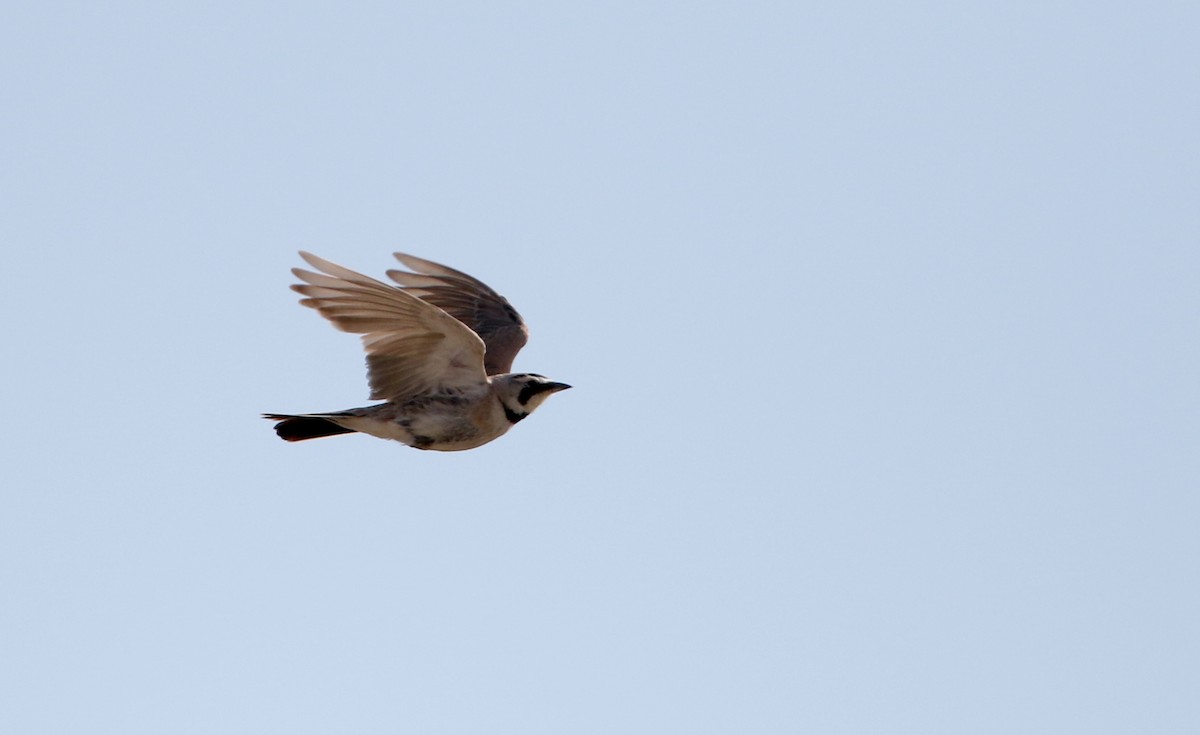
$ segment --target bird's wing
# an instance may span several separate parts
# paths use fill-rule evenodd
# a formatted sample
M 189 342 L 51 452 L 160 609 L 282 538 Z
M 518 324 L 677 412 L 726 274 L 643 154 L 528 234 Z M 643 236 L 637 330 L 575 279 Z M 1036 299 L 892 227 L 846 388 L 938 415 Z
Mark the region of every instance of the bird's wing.
M 480 337 L 444 311 L 402 290 L 302 251 L 304 261 L 323 273 L 294 268 L 293 273 L 305 283 L 293 285 L 293 289 L 306 297 L 299 303 L 316 309 L 340 330 L 361 334 L 367 356 L 371 399 L 398 401 L 428 392 L 446 390 L 467 392 L 487 389 L 487 376 L 483 369 L 484 344 Z
M 394 253 L 396 258 L 415 273 L 398 270 L 387 270 L 388 276 L 403 287 L 406 292 L 438 307 L 477 333 L 486 346 L 484 361 L 486 373 L 490 375 L 510 372 L 514 358 L 528 340 L 528 330 L 522 318 L 506 299 L 482 282 L 464 273 L 437 263 L 403 253 Z

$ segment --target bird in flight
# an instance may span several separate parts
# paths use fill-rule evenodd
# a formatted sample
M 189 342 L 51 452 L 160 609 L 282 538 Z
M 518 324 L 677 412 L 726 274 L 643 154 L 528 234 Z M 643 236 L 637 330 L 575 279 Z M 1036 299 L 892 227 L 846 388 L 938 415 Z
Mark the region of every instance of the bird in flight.
M 275 433 L 288 442 L 355 432 L 395 440 L 419 449 L 454 451 L 476 448 L 499 437 L 541 405 L 549 395 L 571 387 L 538 374 L 510 372 L 514 358 L 527 341 L 528 330 L 522 318 L 507 300 L 476 278 L 437 263 L 402 253 L 393 254 L 408 270 L 387 270 L 397 287 L 366 276 L 303 251 L 299 255 L 320 273 L 297 268 L 291 270 L 303 283 L 290 287 L 305 297 L 299 303 L 315 309 L 339 330 L 361 334 L 367 357 L 370 398 L 385 403 L 333 412 L 304 414 L 264 414 L 264 418 L 276 420 Z

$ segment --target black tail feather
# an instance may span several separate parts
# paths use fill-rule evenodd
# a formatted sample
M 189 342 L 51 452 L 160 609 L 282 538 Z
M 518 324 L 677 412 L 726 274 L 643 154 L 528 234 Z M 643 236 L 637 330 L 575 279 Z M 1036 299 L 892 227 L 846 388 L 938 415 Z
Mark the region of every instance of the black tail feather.
M 294 416 L 271 414 L 264 414 L 264 418 L 281 420 L 274 427 L 279 437 L 287 441 L 291 442 L 355 432 L 351 429 L 340 426 L 325 418 L 308 416 Z

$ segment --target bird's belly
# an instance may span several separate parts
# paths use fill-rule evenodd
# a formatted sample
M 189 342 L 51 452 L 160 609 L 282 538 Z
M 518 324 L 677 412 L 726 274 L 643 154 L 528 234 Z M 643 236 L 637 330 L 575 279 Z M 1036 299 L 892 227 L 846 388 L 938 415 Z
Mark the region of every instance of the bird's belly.
M 415 448 L 442 451 L 459 451 L 475 448 L 491 441 L 503 434 L 508 427 L 491 420 L 490 415 L 481 415 L 480 406 L 453 402 L 448 403 L 434 402 L 398 411 L 391 417 L 378 416 L 368 421 L 356 421 L 354 426 L 349 428 L 381 438 L 396 440 Z

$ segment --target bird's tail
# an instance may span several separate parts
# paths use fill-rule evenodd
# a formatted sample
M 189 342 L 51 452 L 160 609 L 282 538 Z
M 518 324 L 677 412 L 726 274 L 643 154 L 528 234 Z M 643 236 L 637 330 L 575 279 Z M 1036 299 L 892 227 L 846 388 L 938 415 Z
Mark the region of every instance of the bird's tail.
M 343 427 L 324 417 L 309 415 L 297 415 L 263 414 L 263 418 L 280 421 L 274 427 L 279 437 L 287 441 L 291 442 L 349 433 L 355 433 L 354 430 Z

